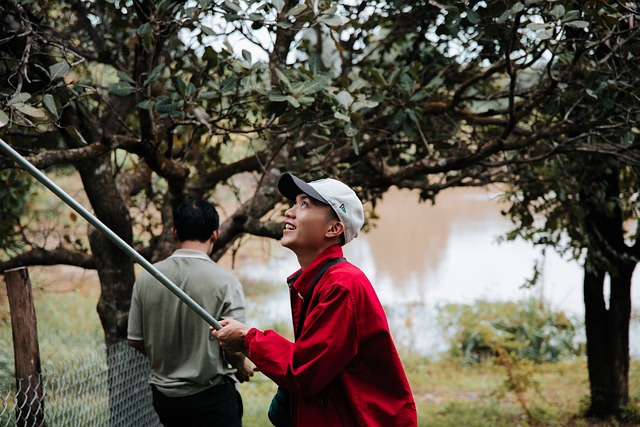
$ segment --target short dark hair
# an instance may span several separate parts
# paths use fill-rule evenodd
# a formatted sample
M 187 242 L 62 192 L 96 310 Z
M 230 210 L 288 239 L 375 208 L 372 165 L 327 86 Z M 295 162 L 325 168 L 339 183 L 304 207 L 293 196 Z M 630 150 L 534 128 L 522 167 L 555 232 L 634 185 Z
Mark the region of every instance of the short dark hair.
M 219 216 L 217 211 L 213 205 L 201 199 L 192 199 L 183 203 L 176 208 L 173 213 L 173 221 L 179 242 L 190 241 L 196 241 L 205 242 L 210 238 L 214 231 L 219 228 Z

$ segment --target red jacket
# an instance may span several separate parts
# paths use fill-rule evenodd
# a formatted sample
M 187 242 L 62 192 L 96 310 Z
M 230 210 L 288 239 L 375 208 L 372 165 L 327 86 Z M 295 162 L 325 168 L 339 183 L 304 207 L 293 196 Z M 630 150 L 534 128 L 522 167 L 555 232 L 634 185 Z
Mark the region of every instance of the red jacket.
M 247 333 L 245 344 L 249 358 L 261 372 L 292 394 L 294 426 L 315 427 L 361 426 L 366 427 L 417 426 L 417 414 L 412 392 L 390 333 L 384 310 L 371 284 L 363 272 L 347 261 L 331 267 L 317 284 L 313 292 L 301 334 L 293 343 L 271 330 L 261 331 L 254 328 Z M 318 272 L 326 260 L 343 256 L 342 248 L 337 245 L 328 249 L 319 256 L 303 271 L 289 277 L 296 279 L 290 286 L 291 302 L 294 330 L 298 330 L 302 300 L 299 295 L 304 295 Z

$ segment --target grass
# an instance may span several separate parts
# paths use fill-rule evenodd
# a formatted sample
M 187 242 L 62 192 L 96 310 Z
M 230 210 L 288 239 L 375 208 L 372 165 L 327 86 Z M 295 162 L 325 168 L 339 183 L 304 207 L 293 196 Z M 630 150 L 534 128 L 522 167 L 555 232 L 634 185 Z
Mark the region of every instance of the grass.
M 640 361 L 632 361 L 629 384 L 632 403 L 627 412 L 631 419 L 625 423 L 614 420 L 599 421 L 585 419 L 581 417 L 588 401 L 589 388 L 586 362 L 583 358 L 555 363 L 539 364 L 534 377 L 539 384 L 537 391 L 533 390 L 527 394 L 528 408 L 535 418 L 529 421 L 514 395 L 507 393 L 502 398 L 498 397 L 505 377 L 503 368 L 490 362 L 472 366 L 463 364 L 456 360 L 444 359 L 436 361 L 402 351 L 403 362 L 409 378 L 417 405 L 420 427 L 458 427 L 463 426 L 484 427 L 543 426 L 640 426 Z M 243 425 L 249 427 L 260 427 L 270 425 L 265 413 L 277 386 L 258 372 L 249 382 L 240 386 L 245 408 Z
M 613 425 L 640 426 L 640 361 L 632 361 L 629 379 L 629 388 L 631 403 L 626 413 L 629 419 L 625 425 L 613 420 L 599 422 L 582 418 L 589 396 L 589 388 L 586 359 L 580 358 L 553 363 L 544 363 L 536 366 L 533 379 L 537 385 L 525 394 L 526 406 L 535 419 L 528 420 L 525 412 L 514 394 L 505 391 L 503 384 L 506 378 L 504 368 L 488 361 L 475 365 L 465 364 L 455 359 L 442 359 L 438 361 L 430 361 L 422 357 L 404 354 L 403 360 L 414 394 L 418 409 L 420 426 L 458 426 L 491 427 L 524 425 L 545 426 L 580 426 Z
M 505 388 L 506 375 L 503 367 L 489 361 L 474 365 L 465 364 L 456 359 L 447 357 L 435 358 L 417 354 L 410 348 L 399 348 L 401 355 L 416 401 L 420 427 L 472 426 L 476 427 L 527 426 L 640 426 L 640 361 L 632 361 L 629 376 L 629 392 L 631 403 L 624 413 L 625 423 L 616 420 L 600 421 L 589 420 L 582 417 L 589 400 L 589 388 L 586 359 L 582 358 L 536 365 L 532 375 L 535 386 L 528 389 L 524 395 L 524 402 L 533 419 L 528 419 L 522 405 L 513 393 Z M 30 270 L 38 319 L 38 329 L 43 366 L 71 360 L 76 356 L 95 348 L 104 339 L 95 307 L 100 293 L 94 278 L 78 273 L 47 268 Z M 244 404 L 244 427 L 261 427 L 269 425 L 266 412 L 277 386 L 258 371 L 251 381 L 240 386 Z M 12 382 L 13 360 L 9 344 L 0 347 L 0 388 Z M 10 343 L 12 338 L 5 293 L 0 290 L 0 342 Z M 247 283 L 246 291 L 249 304 L 259 305 L 258 301 L 268 297 L 269 289 L 254 283 Z M 280 323 L 269 326 L 287 335 L 291 326 Z M 38 283 L 64 283 L 55 288 L 43 288 Z M 62 280 L 50 280 L 52 273 Z

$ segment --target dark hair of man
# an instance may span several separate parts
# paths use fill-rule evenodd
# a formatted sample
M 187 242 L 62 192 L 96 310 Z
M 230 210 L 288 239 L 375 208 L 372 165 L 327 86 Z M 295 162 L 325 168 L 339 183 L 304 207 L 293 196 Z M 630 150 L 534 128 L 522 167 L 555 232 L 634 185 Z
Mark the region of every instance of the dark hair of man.
M 205 242 L 210 238 L 214 231 L 219 228 L 219 216 L 216 210 L 212 205 L 205 201 L 200 199 L 193 199 L 179 205 L 174 211 L 173 215 L 174 227 L 176 229 L 178 240 L 182 242 L 187 241 L 194 241 Z

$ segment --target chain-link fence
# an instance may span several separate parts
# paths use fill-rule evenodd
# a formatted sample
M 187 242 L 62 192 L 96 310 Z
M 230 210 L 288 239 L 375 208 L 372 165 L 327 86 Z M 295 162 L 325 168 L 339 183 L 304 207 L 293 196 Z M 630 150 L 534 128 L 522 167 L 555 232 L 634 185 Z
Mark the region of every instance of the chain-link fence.
M 0 384 L 0 427 L 6 427 L 18 425 L 37 426 L 44 425 L 48 427 L 63 426 L 160 426 L 159 422 L 151 402 L 151 393 L 147 381 L 149 370 L 149 360 L 123 342 L 105 349 L 101 348 L 86 356 L 57 366 L 45 367 L 40 377 L 23 379 L 16 384 Z

